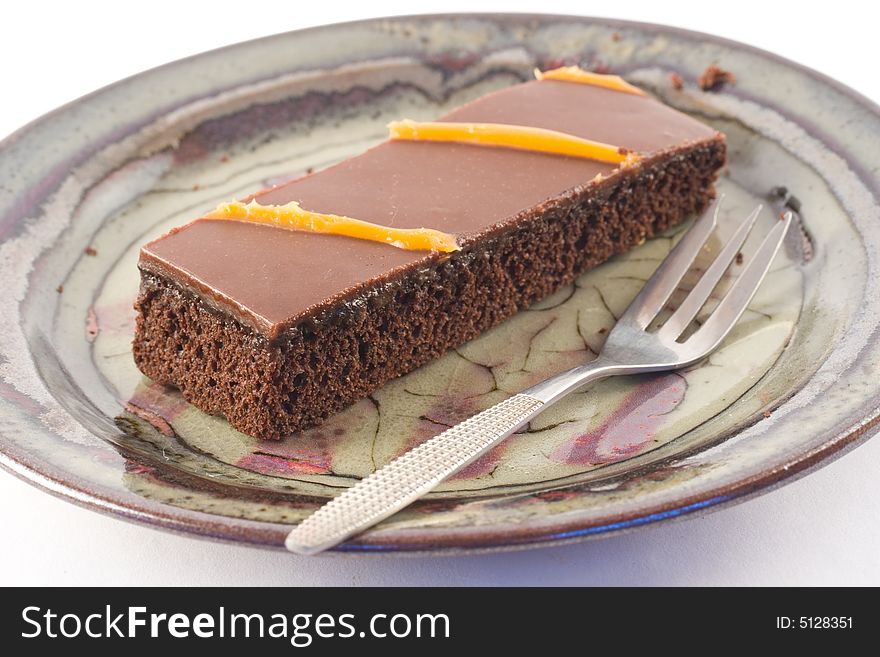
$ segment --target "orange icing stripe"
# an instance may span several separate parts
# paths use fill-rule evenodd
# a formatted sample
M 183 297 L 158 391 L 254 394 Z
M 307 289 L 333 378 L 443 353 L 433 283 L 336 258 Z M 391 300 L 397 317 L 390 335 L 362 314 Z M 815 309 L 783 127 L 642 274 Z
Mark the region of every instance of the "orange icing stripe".
M 316 213 L 305 210 L 295 201 L 282 205 L 263 205 L 253 200 L 248 203 L 236 202 L 222 203 L 212 212 L 203 217 L 207 219 L 218 220 L 237 220 L 308 232 L 340 235 L 384 243 L 407 250 L 431 250 L 445 252 L 459 251 L 455 236 L 431 229 L 424 228 L 412 229 L 397 229 L 338 215 Z
M 537 69 L 533 72 L 538 80 L 556 80 L 573 82 L 598 86 L 636 95 L 645 95 L 644 91 L 630 84 L 619 76 L 598 74 L 584 70 L 577 66 L 561 67 L 543 72 Z
M 629 165 L 640 159 L 637 155 L 619 147 L 578 137 L 565 133 L 546 129 L 516 125 L 485 123 L 456 123 L 430 122 L 420 123 L 409 120 L 389 122 L 390 137 L 394 140 L 457 142 L 486 146 L 510 148 L 598 160 L 611 163 Z

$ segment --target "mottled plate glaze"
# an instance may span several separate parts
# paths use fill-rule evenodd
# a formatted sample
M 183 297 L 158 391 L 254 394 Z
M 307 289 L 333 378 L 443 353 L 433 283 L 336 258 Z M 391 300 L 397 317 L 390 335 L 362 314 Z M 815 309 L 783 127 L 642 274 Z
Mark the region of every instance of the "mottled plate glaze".
M 618 315 L 681 233 L 665 234 L 581 277 L 574 284 L 428 366 L 387 385 L 318 428 L 279 442 L 258 442 L 189 406 L 176 392 L 152 384 L 135 369 L 130 352 L 139 245 L 215 204 L 340 160 L 383 139 L 389 119 L 430 118 L 481 94 L 529 78 L 533 67 L 573 63 L 616 71 L 728 134 L 731 161 L 719 185 L 726 196 L 720 236 L 775 186 L 785 186 L 800 202 L 801 230 L 793 233 L 748 312 L 721 349 L 705 363 L 680 373 L 603 381 L 566 399 L 420 502 L 339 549 L 354 551 L 452 551 L 542 544 L 608 533 L 741 499 L 813 467 L 869 434 L 878 420 L 880 349 L 878 342 L 880 225 L 877 178 L 880 154 L 863 135 L 880 133 L 879 109 L 852 91 L 797 65 L 733 42 L 663 27 L 576 17 L 476 15 L 408 17 L 345 24 L 285 34 L 214 51 L 138 75 L 77 101 L 30 125 L 0 145 L 0 304 L 0 463 L 50 492 L 122 517 L 211 537 L 281 547 L 289 524 L 402 451 L 548 375 L 592 358 Z M 738 83 L 713 94 L 699 91 L 694 80 L 710 62 L 734 71 Z M 771 203 L 762 219 L 765 229 L 779 208 Z M 672 71 L 686 80 L 682 90 L 672 88 Z

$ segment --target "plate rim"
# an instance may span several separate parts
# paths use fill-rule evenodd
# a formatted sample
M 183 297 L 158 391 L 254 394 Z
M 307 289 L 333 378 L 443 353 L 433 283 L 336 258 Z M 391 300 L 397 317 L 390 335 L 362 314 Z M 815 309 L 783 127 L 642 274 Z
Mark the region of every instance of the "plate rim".
M 555 545 L 624 532 L 644 525 L 686 517 L 702 512 L 720 509 L 791 482 L 827 464 L 869 439 L 880 430 L 880 407 L 876 407 L 856 423 L 846 422 L 846 426 L 811 450 L 796 455 L 782 465 L 697 494 L 626 513 L 604 516 L 600 522 L 577 518 L 583 512 L 574 512 L 572 520 L 558 521 L 551 527 L 529 525 L 488 528 L 488 537 L 476 528 L 445 528 L 440 536 L 431 535 L 431 529 L 401 530 L 385 529 L 364 534 L 366 541 L 352 540 L 337 548 L 338 552 L 385 553 L 389 552 L 461 554 Z M 210 514 L 143 498 L 129 491 L 109 489 L 42 460 L 29 458 L 28 454 L 3 439 L 0 432 L 0 468 L 62 500 L 118 518 L 174 532 L 228 542 L 281 549 L 290 525 Z M 222 46 L 157 66 L 121 79 L 68 102 L 18 128 L 0 141 L 0 154 L 47 121 L 118 86 L 139 80 L 159 70 L 170 70 L 203 57 L 251 44 L 290 39 L 302 34 L 387 22 L 454 20 L 486 20 L 496 23 L 534 19 L 546 22 L 573 20 L 581 23 L 667 34 L 702 40 L 758 55 L 810 76 L 863 106 L 871 113 L 880 116 L 880 104 L 832 77 L 772 52 L 725 37 L 663 24 L 579 15 L 498 12 L 442 13 L 386 16 L 328 24 L 287 31 Z

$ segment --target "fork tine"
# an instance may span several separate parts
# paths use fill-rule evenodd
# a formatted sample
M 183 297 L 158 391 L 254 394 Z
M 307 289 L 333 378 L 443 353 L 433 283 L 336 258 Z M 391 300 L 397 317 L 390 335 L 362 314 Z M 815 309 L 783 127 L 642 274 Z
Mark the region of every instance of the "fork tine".
M 672 294 L 715 228 L 722 198 L 715 202 L 714 211 L 705 213 L 688 231 L 657 269 L 621 317 L 621 321 L 629 320 L 638 325 L 640 329 L 645 329 L 659 312 Z
M 671 340 L 676 340 L 695 317 L 704 304 L 745 241 L 762 209 L 763 205 L 758 205 L 741 225 L 699 280 L 676 311 L 664 324 L 660 331 L 661 338 Z
M 786 212 L 783 217 L 769 232 L 749 263 L 704 324 L 684 343 L 703 355 L 713 349 L 725 338 L 745 310 L 769 270 L 771 264 L 782 243 L 792 221 L 792 212 Z

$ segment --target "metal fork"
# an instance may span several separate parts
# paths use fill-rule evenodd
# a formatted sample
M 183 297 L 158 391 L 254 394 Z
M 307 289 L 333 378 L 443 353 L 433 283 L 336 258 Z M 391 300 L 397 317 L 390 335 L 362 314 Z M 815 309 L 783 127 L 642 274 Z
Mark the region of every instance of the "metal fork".
M 570 369 L 509 398 L 452 427 L 393 460 L 317 510 L 289 533 L 285 543 L 288 549 L 299 554 L 313 554 L 332 547 L 402 509 L 509 436 L 563 396 L 586 383 L 610 376 L 679 369 L 700 361 L 721 343 L 745 310 L 765 276 L 792 221 L 792 212 L 781 213 L 779 222 L 769 231 L 756 253 L 704 323 L 686 339 L 679 340 L 710 295 L 749 234 L 762 208 L 758 206 L 742 223 L 675 312 L 656 330 L 647 330 L 680 283 L 717 224 L 720 200 L 713 211 L 705 213 L 670 252 L 612 329 L 600 354 L 592 363 Z

